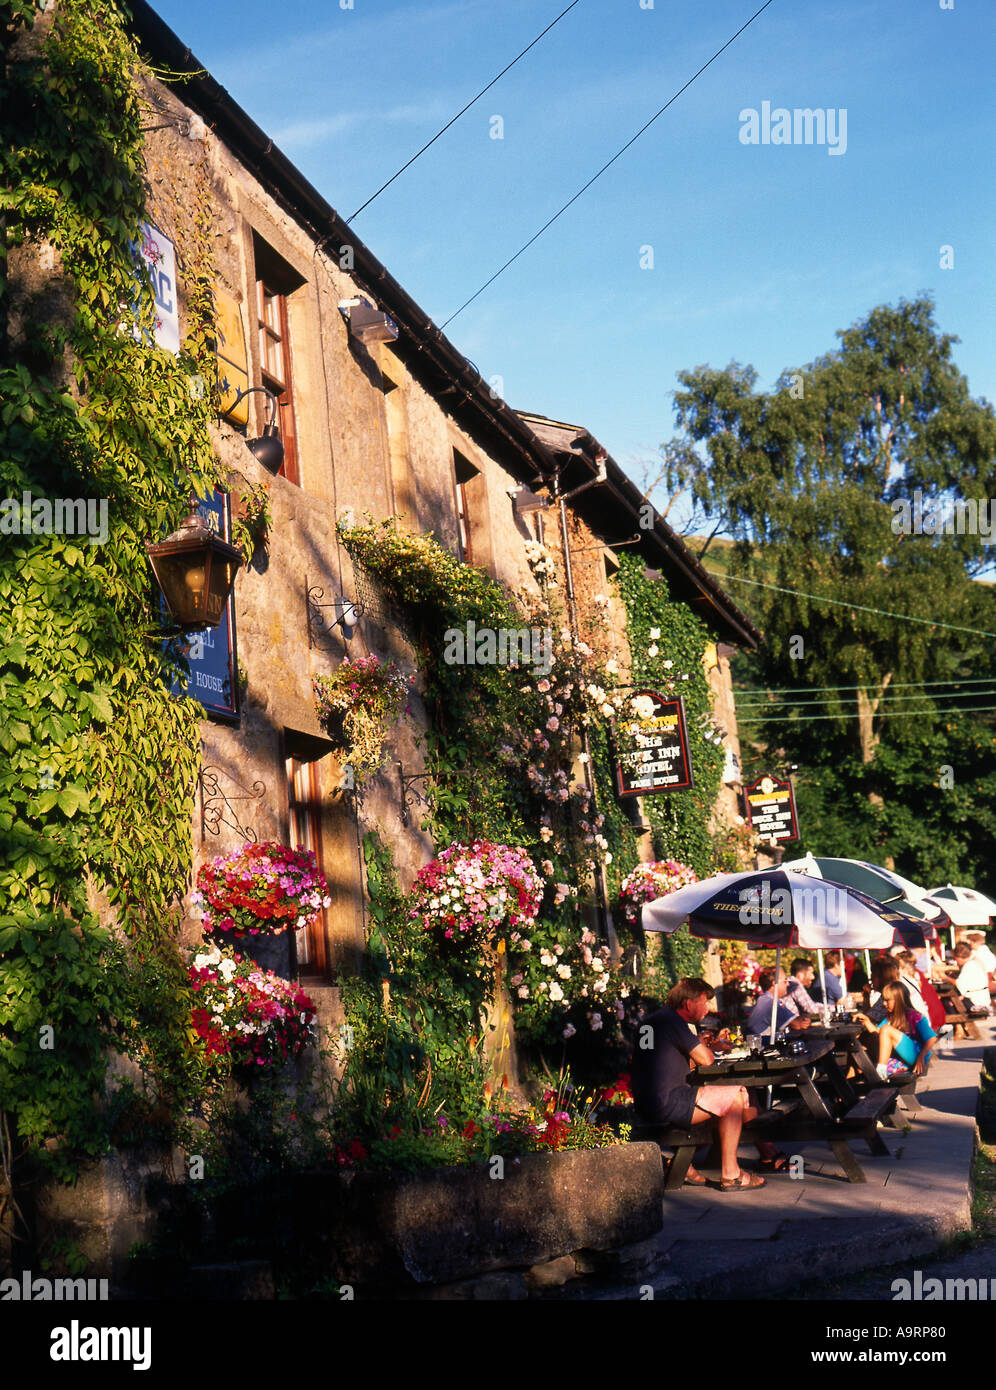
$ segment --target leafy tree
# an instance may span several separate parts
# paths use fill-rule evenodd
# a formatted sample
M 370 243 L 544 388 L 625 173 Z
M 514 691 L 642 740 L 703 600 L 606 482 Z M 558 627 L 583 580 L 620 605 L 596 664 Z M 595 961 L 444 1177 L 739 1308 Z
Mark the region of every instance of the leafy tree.
M 675 399 L 680 435 L 661 448 L 671 490 L 689 488 L 714 532 L 734 537 L 728 556 L 729 587 L 766 634 L 762 651 L 739 668 L 756 694 L 740 698 L 744 734 L 767 761 L 779 752 L 811 766 L 799 789 L 839 853 L 906 854 L 916 866 L 965 871 L 988 815 L 983 800 L 993 768 L 989 715 L 942 718 L 941 711 L 995 702 L 956 682 L 993 676 L 991 591 L 974 579 L 996 559 L 996 542 L 987 524 L 996 468 L 996 417 L 988 402 L 973 399 L 951 356 L 956 339 L 937 330 L 929 297 L 879 308 L 839 335 L 840 346 L 799 370 L 785 370 L 770 392 L 758 391 L 755 369 L 734 363 L 721 372 L 705 366 L 681 373 Z M 917 501 L 925 519 L 971 498 L 983 524 L 951 534 L 910 534 Z

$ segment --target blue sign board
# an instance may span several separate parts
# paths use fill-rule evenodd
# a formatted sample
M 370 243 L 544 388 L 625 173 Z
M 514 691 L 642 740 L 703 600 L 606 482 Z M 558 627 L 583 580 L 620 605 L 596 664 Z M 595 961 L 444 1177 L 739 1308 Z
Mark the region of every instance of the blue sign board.
M 228 722 L 239 722 L 234 589 L 221 621 L 216 627 L 203 629 L 181 638 L 177 646 L 189 664 L 189 675 L 185 689 L 181 681 L 173 682 L 176 693 L 185 693 L 199 702 L 210 716 Z M 213 497 L 201 500 L 198 511 L 202 523 L 230 543 L 230 496 L 217 489 Z

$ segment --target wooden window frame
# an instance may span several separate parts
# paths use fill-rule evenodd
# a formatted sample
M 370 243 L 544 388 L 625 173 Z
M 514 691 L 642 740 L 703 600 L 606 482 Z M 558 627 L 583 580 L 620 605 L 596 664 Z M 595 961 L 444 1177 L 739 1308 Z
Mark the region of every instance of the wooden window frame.
M 285 769 L 288 799 L 289 840 L 293 848 L 301 843 L 314 851 L 319 872 L 324 873 L 321 800 L 316 762 L 299 759 L 285 748 Z M 309 957 L 299 964 L 298 973 L 299 977 L 327 979 L 329 971 L 328 910 L 323 908 L 314 923 L 305 929 Z M 298 795 L 298 777 L 304 790 L 303 800 Z M 305 834 L 300 834 L 302 821 L 305 828 Z
M 278 474 L 300 487 L 298 440 L 293 399 L 293 360 L 286 295 L 273 288 L 265 276 L 258 276 L 256 282 L 256 306 L 257 338 L 262 386 L 272 392 L 278 403 L 277 421 L 284 450 L 284 461 Z M 284 376 L 283 380 L 267 369 L 266 342 L 276 343 L 282 360 Z M 267 298 L 275 305 L 277 320 L 276 327 L 267 321 L 266 308 Z

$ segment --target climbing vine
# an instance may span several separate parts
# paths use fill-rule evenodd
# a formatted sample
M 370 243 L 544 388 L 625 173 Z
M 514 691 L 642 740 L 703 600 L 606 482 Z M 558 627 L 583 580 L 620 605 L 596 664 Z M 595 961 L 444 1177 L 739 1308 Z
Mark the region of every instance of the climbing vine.
M 199 743 L 199 706 L 171 693 L 144 544 L 179 524 L 190 487 L 202 495 L 219 481 L 209 438 L 211 394 L 192 386 L 214 378 L 206 287 L 213 276 L 205 248 L 190 276 L 189 332 L 178 356 L 153 345 L 153 298 L 134 252 L 146 204 L 139 61 L 114 0 L 62 0 L 55 10 L 4 0 L 0 13 L 6 41 L 3 222 L 0 279 L 5 336 L 0 344 L 0 496 L 5 497 L 0 559 L 0 876 L 0 1108 L 11 1114 L 20 1146 L 47 1157 L 97 1152 L 106 1140 L 93 1107 L 104 1073 L 104 1043 L 126 1008 L 112 978 L 107 932 L 97 924 L 102 905 L 113 908 L 120 930 L 167 950 L 189 876 L 191 812 Z M 61 535 L 46 518 L 59 498 L 81 506 L 99 525 Z

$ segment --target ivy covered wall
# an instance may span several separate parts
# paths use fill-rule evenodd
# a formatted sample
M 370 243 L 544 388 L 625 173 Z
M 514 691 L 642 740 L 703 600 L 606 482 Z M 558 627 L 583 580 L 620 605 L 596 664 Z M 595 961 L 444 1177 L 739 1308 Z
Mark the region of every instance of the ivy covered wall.
M 62 0 L 54 10 L 5 0 L 0 15 L 8 46 L 4 85 L 2 300 L 5 332 L 0 347 L 0 496 L 7 500 L 0 530 L 0 1036 L 0 1108 L 12 1129 L 15 1152 L 33 1151 L 56 1163 L 105 1145 L 105 1124 L 92 1103 L 104 1077 L 106 1040 L 142 1050 L 135 1026 L 142 999 L 129 989 L 128 971 L 155 957 L 167 971 L 177 963 L 170 942 L 190 868 L 190 823 L 198 748 L 200 707 L 170 694 L 144 543 L 177 526 L 191 485 L 203 494 L 217 479 L 209 440 L 210 398 L 191 390 L 192 377 L 211 377 L 208 238 L 188 303 L 188 335 L 178 357 L 152 346 L 153 300 L 132 252 L 145 206 L 138 59 L 113 0 Z M 58 498 L 80 503 L 107 522 L 94 537 L 54 533 L 46 518 Z M 115 965 L 97 913 L 108 908 L 134 944 Z

